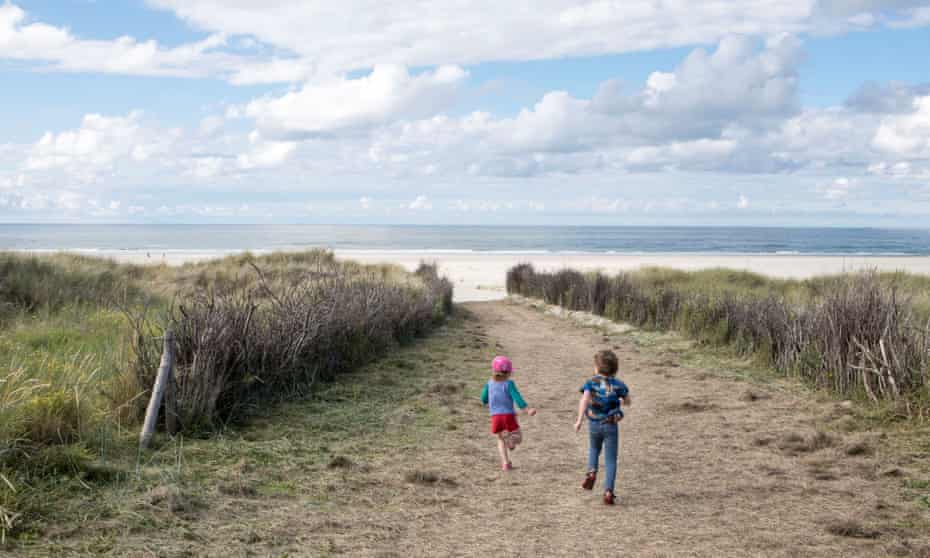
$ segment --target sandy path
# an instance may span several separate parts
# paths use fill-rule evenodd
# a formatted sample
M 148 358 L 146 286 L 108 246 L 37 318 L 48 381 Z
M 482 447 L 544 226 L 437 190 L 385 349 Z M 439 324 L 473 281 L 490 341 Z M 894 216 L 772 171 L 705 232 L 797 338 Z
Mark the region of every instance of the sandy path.
M 425 505 L 391 550 L 406 556 L 583 556 L 684 556 L 866 556 L 921 553 L 913 546 L 920 536 L 895 528 L 910 511 L 898 494 L 900 481 L 879 474 L 888 464 L 868 455 L 847 456 L 848 446 L 858 439 L 834 434 L 822 447 L 809 443 L 825 413 L 838 410 L 836 403 L 818 404 L 806 394 L 781 389 L 753 387 L 760 399 L 744 400 L 750 385 L 679 366 L 672 355 L 658 357 L 638 351 L 630 339 L 618 335 L 607 341 L 596 331 L 579 327 L 527 308 L 501 303 L 468 304 L 491 341 L 515 360 L 517 383 L 530 404 L 541 409 L 536 418 L 521 416 L 527 442 L 515 453 L 515 472 L 499 473 L 483 408 L 465 405 L 462 430 L 420 462 L 444 470 L 461 481 L 456 492 Z M 617 346 L 623 379 L 629 384 L 636 400 L 622 426 L 618 507 L 608 508 L 600 502 L 600 484 L 593 493 L 580 490 L 587 436 L 572 431 L 578 388 L 590 372 L 592 353 L 606 345 Z M 851 520 L 851 537 L 832 534 L 829 528 Z M 881 533 L 867 532 L 876 525 Z

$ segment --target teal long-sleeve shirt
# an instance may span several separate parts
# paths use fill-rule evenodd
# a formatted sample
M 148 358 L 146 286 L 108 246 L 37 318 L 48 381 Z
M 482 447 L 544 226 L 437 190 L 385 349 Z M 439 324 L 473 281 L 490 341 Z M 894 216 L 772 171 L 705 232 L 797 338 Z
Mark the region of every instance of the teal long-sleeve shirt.
M 506 393 L 510 397 L 508 402 L 506 397 L 496 398 L 490 398 L 490 389 L 492 382 L 498 384 L 501 382 L 495 382 L 492 380 L 485 384 L 481 394 L 481 400 L 483 404 L 490 405 L 492 414 L 513 414 L 512 404 L 516 404 L 521 409 L 525 409 L 528 405 L 522 397 L 514 382 L 510 380 L 506 380 Z

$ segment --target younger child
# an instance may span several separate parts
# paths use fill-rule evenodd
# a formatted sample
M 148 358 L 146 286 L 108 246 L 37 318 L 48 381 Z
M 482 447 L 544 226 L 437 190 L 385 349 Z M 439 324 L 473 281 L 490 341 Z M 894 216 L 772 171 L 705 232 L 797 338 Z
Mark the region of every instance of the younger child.
M 536 409 L 528 407 L 510 377 L 513 371 L 512 361 L 504 356 L 498 356 L 492 362 L 493 376 L 484 387 L 481 396 L 482 403 L 489 406 L 491 417 L 491 433 L 497 437 L 498 449 L 502 462 L 502 470 L 510 471 L 513 467 L 509 454 L 522 440 L 522 435 L 515 416 L 514 404 L 531 416 L 536 415 Z
M 591 490 L 595 484 L 600 454 L 603 446 L 606 471 L 604 501 L 606 505 L 613 505 L 615 501 L 614 488 L 618 455 L 619 423 L 624 416 L 621 405 L 631 406 L 632 399 L 626 384 L 615 378 L 618 368 L 618 360 L 616 354 L 609 350 L 601 350 L 594 356 L 595 376 L 588 380 L 580 390 L 583 394 L 579 402 L 577 419 L 575 425 L 576 432 L 580 430 L 583 417 L 587 417 L 589 422 L 589 445 L 588 472 L 581 486 L 586 490 Z

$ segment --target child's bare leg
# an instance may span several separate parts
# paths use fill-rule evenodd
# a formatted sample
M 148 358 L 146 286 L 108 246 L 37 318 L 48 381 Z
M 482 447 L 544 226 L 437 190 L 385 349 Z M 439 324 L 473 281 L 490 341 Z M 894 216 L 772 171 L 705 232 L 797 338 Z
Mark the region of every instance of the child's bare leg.
M 510 433 L 510 447 L 514 447 L 518 445 L 523 442 L 522 435 L 522 430 L 517 430 Z
M 498 434 L 498 449 L 502 462 L 502 466 L 510 463 L 506 437 L 504 432 Z

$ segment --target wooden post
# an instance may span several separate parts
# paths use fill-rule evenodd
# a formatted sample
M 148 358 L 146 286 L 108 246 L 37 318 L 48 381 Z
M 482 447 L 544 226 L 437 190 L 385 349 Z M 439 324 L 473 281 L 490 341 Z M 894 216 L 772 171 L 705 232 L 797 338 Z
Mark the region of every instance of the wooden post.
M 140 448 L 144 449 L 148 447 L 155 429 L 162 399 L 169 383 L 174 361 L 174 336 L 172 330 L 166 330 L 164 338 L 164 347 L 159 368 L 148 406 L 143 427 L 140 436 Z
M 172 358 L 172 364 L 166 387 L 165 398 L 165 418 L 166 430 L 170 436 L 175 436 L 178 432 L 180 428 L 178 417 L 177 400 L 177 385 L 174 366 L 174 359 Z M 172 346 L 172 356 L 174 355 L 174 349 Z

